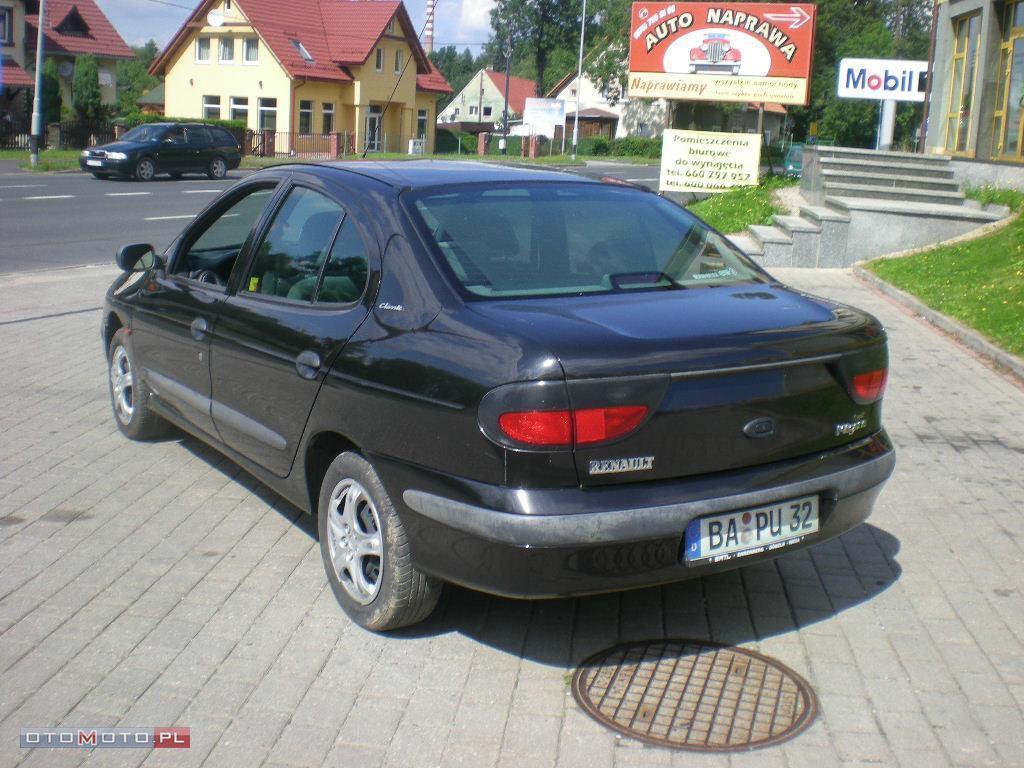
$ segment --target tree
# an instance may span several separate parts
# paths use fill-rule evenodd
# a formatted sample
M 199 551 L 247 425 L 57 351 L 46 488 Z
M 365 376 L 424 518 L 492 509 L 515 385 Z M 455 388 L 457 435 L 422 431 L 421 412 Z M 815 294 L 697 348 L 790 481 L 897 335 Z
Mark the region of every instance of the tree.
M 494 36 L 485 52 L 492 61 L 504 63 L 506 52 L 511 48 L 515 74 L 523 74 L 522 66 L 528 64 L 530 73 L 536 84 L 536 93 L 545 93 L 565 72 L 549 73 L 549 64 L 558 59 L 556 51 L 571 52 L 578 37 L 581 20 L 581 0 L 497 0 L 491 12 L 491 20 Z
M 119 61 L 117 65 L 117 77 L 118 111 L 122 114 L 138 111 L 137 101 L 144 93 L 159 84 L 159 78 L 149 75 L 148 69 L 159 53 L 159 49 L 155 41 L 151 40 L 142 47 L 133 47 L 134 59 L 125 61 Z
M 43 89 L 41 98 L 44 123 L 60 122 L 62 103 L 59 76 L 57 64 L 53 59 L 47 58 L 44 64 L 42 78 Z
M 103 116 L 102 96 L 100 91 L 98 67 L 96 59 L 91 53 L 80 57 L 76 60 L 72 84 L 72 96 L 74 109 L 79 119 L 97 119 Z

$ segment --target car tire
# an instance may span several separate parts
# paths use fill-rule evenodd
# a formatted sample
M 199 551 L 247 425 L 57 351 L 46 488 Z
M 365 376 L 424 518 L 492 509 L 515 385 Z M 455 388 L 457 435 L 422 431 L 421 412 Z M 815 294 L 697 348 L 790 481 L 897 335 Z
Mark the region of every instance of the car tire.
M 207 174 L 210 179 L 217 180 L 225 179 L 228 170 L 226 161 L 223 157 L 219 156 L 212 159 L 209 164 L 207 170 Z
M 109 178 L 109 174 L 104 173 L 92 172 L 92 176 L 96 179 L 101 180 L 106 180 Z
M 128 332 L 122 327 L 113 336 L 108 349 L 109 393 L 116 423 L 121 431 L 130 439 L 140 441 L 151 440 L 162 436 L 168 432 L 170 425 L 150 409 L 150 392 L 140 377 L 132 349 Z
M 144 157 L 137 162 L 134 175 L 137 180 L 145 182 L 152 181 L 156 174 L 156 165 L 152 158 Z
M 354 622 L 367 629 L 380 632 L 415 624 L 427 618 L 437 605 L 442 589 L 442 582 L 418 571 L 412 563 L 407 533 L 393 504 L 372 466 L 358 454 L 347 452 L 338 456 L 329 467 L 322 483 L 318 506 L 318 527 L 321 551 L 327 577 L 336 598 L 345 612 Z

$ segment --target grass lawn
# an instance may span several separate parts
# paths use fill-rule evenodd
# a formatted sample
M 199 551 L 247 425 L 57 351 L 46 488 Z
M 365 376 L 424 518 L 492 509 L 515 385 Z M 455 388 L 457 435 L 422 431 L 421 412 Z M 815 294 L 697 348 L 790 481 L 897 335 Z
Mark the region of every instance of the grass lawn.
M 758 186 L 741 188 L 717 194 L 704 200 L 688 205 L 689 210 L 723 233 L 732 234 L 741 232 L 751 225 L 770 225 L 774 215 L 783 211 L 773 202 L 772 193 L 776 190 L 799 182 L 781 177 L 770 177 L 761 182 Z
M 30 156 L 27 151 L 17 150 L 0 150 L 0 160 L 18 160 L 21 168 L 27 170 L 42 172 L 75 169 L 76 171 L 79 167 L 78 159 L 81 151 L 75 150 L 45 150 L 40 152 L 39 165 L 32 169 L 30 163 Z
M 904 291 L 913 295 L 932 308 L 954 318 L 980 332 L 1011 353 L 1024 356 L 1024 220 L 1019 218 L 1006 227 L 990 235 L 960 244 L 937 247 L 928 251 L 900 258 L 875 260 L 866 266 L 879 277 Z M 1012 191 L 988 189 L 981 191 L 972 190 L 970 195 L 985 202 L 996 202 L 1020 211 L 1024 202 L 1024 194 Z

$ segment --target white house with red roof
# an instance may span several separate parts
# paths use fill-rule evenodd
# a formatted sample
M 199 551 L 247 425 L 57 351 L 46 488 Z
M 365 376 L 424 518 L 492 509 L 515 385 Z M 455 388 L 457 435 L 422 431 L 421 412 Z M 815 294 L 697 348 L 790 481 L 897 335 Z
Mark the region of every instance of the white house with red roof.
M 202 0 L 151 67 L 151 74 L 165 77 L 165 114 L 176 117 L 244 120 L 249 129 L 274 137 L 276 152 L 311 144 L 312 136 L 345 133 L 353 150 L 407 152 L 410 140 L 423 140 L 425 152 L 433 151 L 438 98 L 452 90 L 444 78 L 429 61 L 403 4 L 396 0 Z
M 101 94 L 104 104 L 116 103 L 117 91 L 116 67 L 118 61 L 135 57 L 133 52 L 93 0 L 47 0 L 44 24 L 44 51 L 46 58 L 56 60 L 60 80 L 62 101 L 69 106 L 72 102 L 71 86 L 76 58 L 85 54 L 93 54 L 97 59 Z M 0 0 L 0 112 L 21 118 L 31 111 L 31 96 L 34 85 L 35 54 L 39 27 L 38 0 Z
M 449 103 L 437 118 L 439 123 L 473 122 L 480 123 L 500 123 L 504 108 L 505 84 L 505 73 L 482 68 Z M 526 99 L 537 96 L 535 82 L 524 78 L 513 76 L 509 78 L 509 104 L 510 120 L 515 120 L 524 114 Z

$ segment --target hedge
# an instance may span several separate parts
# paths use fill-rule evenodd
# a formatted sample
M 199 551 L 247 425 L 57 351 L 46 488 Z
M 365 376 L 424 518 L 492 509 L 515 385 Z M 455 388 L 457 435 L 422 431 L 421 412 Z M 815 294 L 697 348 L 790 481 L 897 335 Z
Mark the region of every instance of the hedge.
M 616 139 L 608 139 L 604 137 L 588 137 L 580 140 L 578 144 L 578 154 L 586 156 L 606 156 L 660 158 L 662 149 L 662 138 L 625 137 Z
M 455 154 L 459 152 L 459 144 L 461 141 L 462 147 L 462 153 L 475 154 L 477 150 L 477 138 L 475 135 L 466 133 L 456 133 L 447 129 L 441 129 L 439 128 L 436 133 L 435 150 L 436 154 Z
M 168 117 L 160 115 L 138 113 L 124 116 L 117 118 L 114 122 L 129 128 L 142 124 L 161 123 L 198 123 L 219 126 L 239 135 L 244 134 L 248 127 L 245 121 L 239 120 L 230 120 L 199 118 L 188 118 Z

